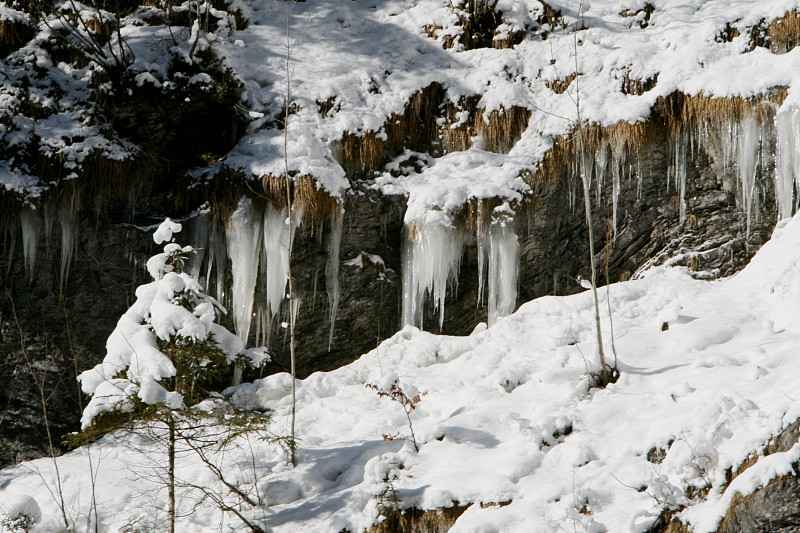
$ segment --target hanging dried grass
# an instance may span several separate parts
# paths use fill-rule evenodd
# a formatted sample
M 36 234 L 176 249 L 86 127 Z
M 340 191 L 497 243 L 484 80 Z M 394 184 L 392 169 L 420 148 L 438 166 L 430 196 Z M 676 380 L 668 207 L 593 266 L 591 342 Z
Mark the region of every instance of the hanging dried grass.
M 436 118 L 440 113 L 444 97 L 444 88 L 438 83 L 434 83 L 417 92 L 409 100 L 402 115 L 392 114 L 385 123 L 384 128 L 387 138 L 386 145 L 391 157 L 402 152 L 405 148 L 417 151 L 427 151 L 438 139 L 439 129 L 436 123 Z
M 348 175 L 364 177 L 383 167 L 387 160 L 387 156 L 384 141 L 378 137 L 375 132 L 368 132 L 362 136 L 347 132 L 340 142 L 340 163 Z
M 472 138 L 476 135 L 475 130 L 475 118 L 477 110 L 477 105 L 480 99 L 478 96 L 462 97 L 458 103 L 448 102 L 445 108 L 445 120 L 440 132 L 442 149 L 446 153 L 466 150 L 472 147 Z
M 476 114 L 475 125 L 475 132 L 482 137 L 484 149 L 497 153 L 508 153 L 521 136 L 527 125 L 532 111 L 521 107 L 514 106 L 509 108 L 502 107 L 498 110 L 487 113 L 483 109 L 479 109 Z
M 797 10 L 792 10 L 780 18 L 776 19 L 769 24 L 767 31 L 770 43 L 770 49 L 773 53 L 780 54 L 787 53 L 800 43 L 800 16 Z
M 0 57 L 4 57 L 12 52 L 17 50 L 34 37 L 34 29 L 29 25 L 21 21 L 7 19 L 0 21 Z
M 336 210 L 341 209 L 341 199 L 332 196 L 326 191 L 319 187 L 318 182 L 310 175 L 293 176 L 289 181 L 289 188 L 288 192 L 291 196 L 291 201 L 294 211 L 300 214 L 301 223 L 314 227 L 329 220 Z M 285 208 L 287 204 L 287 181 L 284 176 L 265 175 L 260 178 L 264 198 L 278 208 Z
M 564 94 L 572 82 L 576 79 L 577 75 L 576 73 L 572 73 L 567 76 L 563 78 L 559 78 L 555 80 L 545 80 L 544 82 L 547 87 L 551 90 L 557 94 Z

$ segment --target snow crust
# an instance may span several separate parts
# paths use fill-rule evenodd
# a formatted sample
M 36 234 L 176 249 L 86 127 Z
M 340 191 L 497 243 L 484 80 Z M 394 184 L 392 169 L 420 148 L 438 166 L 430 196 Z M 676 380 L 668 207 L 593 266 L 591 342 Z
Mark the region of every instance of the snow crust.
M 386 489 L 386 479 L 391 479 L 403 507 L 437 508 L 457 501 L 470 506 L 453 527 L 452 532 L 585 530 L 644 533 L 664 508 L 684 508 L 676 515 L 699 533 L 714 532 L 735 491 L 745 495 L 790 470 L 800 456 L 800 446 L 762 458 L 728 485 L 727 474 L 800 416 L 795 396 L 800 334 L 795 308 L 800 298 L 800 217 L 779 224 L 773 235 L 741 273 L 715 283 L 692 279 L 684 269 L 658 267 L 640 279 L 611 285 L 610 294 L 621 376 L 605 389 L 588 389 L 586 372 L 597 369 L 591 293 L 536 299 L 487 329 L 479 328 L 469 337 L 439 336 L 408 326 L 351 365 L 297 382 L 299 465 L 291 469 L 284 454 L 273 446 L 251 442 L 230 457 L 226 473 L 242 472 L 241 463 L 256 467 L 242 482 L 257 480 L 268 506 L 246 511 L 274 532 L 363 531 L 379 516 L 376 496 Z M 115 531 L 150 504 L 141 495 L 159 489 L 147 477 L 119 474 L 129 468 L 138 453 L 122 445 L 123 436 L 111 436 L 92 446 L 100 455 L 101 531 Z M 43 480 L 53 479 L 52 463 L 45 459 L 0 470 L 0 502 L 10 495 L 30 495 L 42 511 L 41 532 L 60 515 Z M 273 412 L 272 432 L 287 431 L 290 409 L 291 377 L 278 374 L 226 391 L 239 405 Z M 88 512 L 86 450 L 76 450 L 59 459 L 68 504 L 79 513 Z M 363 383 L 385 389 L 396 380 L 404 392 L 423 395 L 411 417 L 420 453 L 413 452 L 408 421 L 399 404 L 381 397 Z M 211 506 L 201 506 L 178 524 L 184 532 L 202 531 L 222 523 L 243 531 L 242 525 Z M 94 385 L 95 394 L 116 394 L 115 388 L 128 386 L 124 378 L 113 379 L 113 368 L 101 366 L 83 376 L 83 387 Z M 118 326 L 134 344 L 141 320 L 130 314 Z M 183 478 L 194 481 L 206 467 L 186 460 L 178 465 Z M 154 305 L 160 292 L 146 285 L 134 309 Z M 167 375 L 169 367 L 140 364 L 138 372 Z M 163 290 L 175 290 L 183 279 L 166 273 Z M 711 489 L 703 500 L 689 492 L 690 487 Z M 147 346 L 136 344 L 140 359 Z M 609 335 L 607 318 L 603 316 L 604 334 Z M 103 371 L 108 378 L 94 380 Z

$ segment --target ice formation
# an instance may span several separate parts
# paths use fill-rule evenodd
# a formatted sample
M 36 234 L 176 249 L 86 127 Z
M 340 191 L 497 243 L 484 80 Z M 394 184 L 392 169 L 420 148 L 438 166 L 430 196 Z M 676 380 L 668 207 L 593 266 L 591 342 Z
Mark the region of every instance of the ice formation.
M 434 311 L 439 311 L 439 324 L 441 329 L 444 319 L 444 308 L 448 282 L 456 282 L 461 260 L 465 234 L 463 230 L 451 224 L 437 223 L 425 224 L 406 224 L 404 242 L 402 252 L 403 274 L 403 290 L 402 323 L 422 327 L 423 323 L 425 302 L 427 297 L 432 299 Z
M 206 254 L 206 246 L 209 240 L 210 214 L 201 212 L 195 218 L 191 220 L 190 227 L 190 242 L 194 248 L 193 256 L 187 270 L 190 275 L 202 283 L 201 276 L 201 267 Z M 209 285 L 206 281 L 206 291 Z
M 679 199 L 679 220 L 682 224 L 686 219 L 686 197 L 685 193 L 686 187 L 687 145 L 690 144 L 689 137 L 684 128 L 680 128 L 678 131 L 673 133 L 671 141 L 672 157 L 672 172 L 673 184 Z
M 41 225 L 38 210 L 26 208 L 21 211 L 20 216 L 20 220 L 22 231 L 22 238 L 24 262 L 30 280 L 33 280 L 38 239 Z
M 231 306 L 236 333 L 246 347 L 251 324 L 253 303 L 258 271 L 258 265 L 262 232 L 262 218 L 260 210 L 254 205 L 253 201 L 247 198 L 242 198 L 228 222 L 226 237 L 227 237 L 228 251 L 231 260 L 232 282 Z M 233 379 L 238 384 L 241 378 L 240 371 L 237 367 L 237 372 Z
M 761 135 L 761 128 L 755 117 L 749 116 L 742 120 L 738 127 L 736 154 L 739 181 L 742 201 L 741 206 L 745 213 L 747 233 L 749 236 L 753 206 L 755 198 L 755 181 L 759 162 Z
M 297 220 L 291 220 L 287 213 L 286 209 L 278 209 L 270 204 L 265 210 L 263 220 L 264 227 L 263 238 L 263 245 L 267 262 L 265 267 L 266 285 L 265 295 L 269 310 L 270 318 L 274 317 L 279 312 L 282 301 L 286 298 L 286 286 L 289 278 L 290 268 L 290 243 L 293 239 L 295 230 L 297 226 Z
M 776 152 L 775 191 L 779 219 L 785 219 L 791 217 L 795 204 L 794 195 L 795 189 L 800 190 L 800 108 L 793 106 L 778 113 L 775 120 L 777 141 Z
M 596 174 L 597 180 L 596 186 L 597 190 L 597 197 L 596 201 L 599 208 L 601 206 L 602 196 L 602 189 L 606 170 L 608 162 L 608 143 L 604 141 L 597 151 L 595 155 Z
M 493 223 L 489 231 L 488 292 L 488 325 L 493 325 L 499 318 L 512 314 L 516 306 L 518 270 L 518 240 L 513 225 L 513 220 L 506 220 Z
M 613 238 L 616 240 L 618 223 L 617 224 L 618 214 L 618 208 L 620 189 L 620 176 L 622 168 L 625 163 L 625 145 L 624 141 L 620 139 L 615 144 L 612 149 L 612 160 L 611 164 L 612 182 L 612 226 Z
M 328 248 L 328 259 L 326 264 L 325 273 L 326 289 L 329 301 L 330 308 L 329 317 L 330 322 L 329 343 L 328 350 L 330 351 L 332 346 L 335 328 L 335 320 L 340 297 L 339 272 L 339 261 L 343 224 L 343 210 L 338 207 L 332 215 Z
M 79 198 L 78 193 L 76 188 L 72 188 L 70 191 L 66 192 L 62 200 L 58 215 L 59 221 L 61 228 L 61 253 L 60 276 L 60 284 L 63 289 L 66 285 L 69 273 L 69 268 L 73 258 L 78 228 L 78 218 Z
M 486 263 L 486 253 L 489 243 L 487 242 L 488 236 L 484 226 L 485 226 L 483 210 L 483 203 L 478 203 L 478 212 L 476 234 L 477 253 L 478 275 L 478 288 L 477 305 L 480 307 L 483 303 L 484 286 Z
M 225 232 L 216 224 L 211 224 L 208 233 L 206 287 L 210 293 L 211 275 L 213 269 L 215 276 L 215 294 L 218 301 L 227 305 L 227 294 L 225 291 L 225 279 L 227 271 L 227 266 L 228 258 L 227 253 Z

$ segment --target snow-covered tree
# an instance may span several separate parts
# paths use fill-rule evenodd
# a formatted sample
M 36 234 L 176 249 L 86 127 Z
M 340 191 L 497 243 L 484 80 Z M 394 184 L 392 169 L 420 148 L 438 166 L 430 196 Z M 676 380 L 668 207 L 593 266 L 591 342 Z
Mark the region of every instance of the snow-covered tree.
M 107 342 L 107 354 L 103 362 L 78 376 L 84 392 L 93 396 L 82 414 L 83 431 L 72 439 L 74 444 L 81 444 L 110 431 L 122 429 L 146 438 L 154 453 L 164 453 L 167 461 L 154 461 L 152 468 L 160 471 L 148 476 L 157 480 L 167 492 L 166 520 L 170 533 L 174 533 L 176 518 L 179 514 L 177 490 L 183 499 L 213 502 L 220 510 L 233 513 L 253 532 L 262 532 L 262 528 L 242 510 L 242 503 L 249 509 L 262 504 L 258 491 L 253 495 L 246 486 L 227 482 L 221 462 L 238 438 L 254 433 L 261 439 L 274 442 L 284 441 L 268 432 L 269 415 L 241 410 L 208 389 L 208 385 L 235 361 L 247 360 L 258 365 L 267 354 L 256 349 L 244 351 L 241 339 L 216 322 L 217 314 L 224 310 L 215 299 L 203 293 L 199 282 L 184 270 L 195 250 L 189 246 L 183 247 L 173 242 L 173 234 L 181 231 L 181 225 L 166 218 L 154 234 L 155 243 L 167 242 L 162 252 L 148 260 L 147 267 L 153 281 L 136 289 L 137 300 L 120 319 Z M 201 485 L 180 476 L 179 460 L 204 465 L 211 473 L 212 483 Z
M 166 218 L 154 234 L 155 243 L 168 242 L 161 253 L 154 256 L 146 264 L 153 281 L 136 289 L 136 301 L 120 319 L 107 342 L 107 354 L 103 362 L 78 377 L 84 392 L 93 396 L 80 420 L 86 429 L 99 414 L 106 412 L 131 412 L 140 404 L 152 405 L 161 404 L 174 410 L 194 404 L 206 395 L 204 387 L 209 378 L 235 360 L 244 348 L 238 337 L 216 322 L 217 315 L 222 309 L 216 300 L 203 293 L 199 282 L 183 270 L 194 251 L 190 246 L 183 247 L 173 242 L 173 234 L 180 231 L 181 225 Z

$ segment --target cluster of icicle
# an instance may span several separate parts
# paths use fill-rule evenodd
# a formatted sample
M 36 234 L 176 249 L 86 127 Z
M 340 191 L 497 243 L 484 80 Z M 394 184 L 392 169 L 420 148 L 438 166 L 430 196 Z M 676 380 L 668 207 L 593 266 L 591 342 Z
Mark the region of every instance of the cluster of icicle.
M 72 189 L 63 194 L 59 204 L 45 204 L 44 208 L 37 208 L 31 205 L 24 206 L 19 213 L 19 228 L 21 228 L 21 241 L 25 270 L 29 280 L 33 281 L 39 239 L 44 221 L 46 244 L 49 249 L 55 220 L 58 219 L 61 232 L 60 288 L 65 288 L 71 264 L 73 261 L 78 229 L 78 220 L 79 198 L 76 190 Z M 5 220 L 3 224 L 2 232 L 4 236 L 5 246 L 8 251 L 8 273 L 11 270 L 18 232 L 18 227 L 13 221 Z
M 470 236 L 466 230 L 455 225 L 438 222 L 427 224 L 416 222 L 406 223 L 404 244 L 402 249 L 403 279 L 402 322 L 422 328 L 426 301 L 430 298 L 434 312 L 438 312 L 440 330 L 443 325 L 446 293 L 449 285 L 457 289 L 458 275 L 464 245 Z M 484 217 L 479 213 L 475 236 L 478 249 L 479 306 L 483 301 L 488 262 L 488 322 L 490 326 L 500 318 L 513 312 L 516 304 L 519 263 L 518 241 L 514 226 L 513 215 L 507 211 L 507 205 L 496 210 L 488 224 L 483 221 Z
M 628 159 L 624 139 L 618 137 L 613 143 L 607 140 L 603 141 L 598 149 L 594 151 L 586 149 L 573 160 L 573 174 L 568 191 L 568 201 L 571 209 L 575 211 L 578 194 L 578 185 L 582 175 L 588 179 L 589 185 L 595 184 L 597 189 L 596 199 L 600 205 L 606 173 L 610 171 L 612 182 L 612 227 L 613 235 L 615 239 L 617 234 L 618 204 L 622 179 L 626 174 L 629 178 L 635 174 L 639 176 L 638 192 L 641 193 L 641 173 L 638 168 L 634 169 L 632 163 Z
M 735 177 L 736 200 L 745 215 L 747 235 L 750 230 L 759 199 L 757 183 L 759 177 L 773 175 L 778 219 L 790 218 L 798 206 L 800 187 L 800 108 L 786 105 L 776 113 L 767 103 L 763 109 L 751 111 L 738 119 L 699 120 L 695 125 L 678 124 L 670 131 L 668 150 L 669 164 L 666 177 L 667 190 L 678 197 L 680 223 L 687 220 L 686 194 L 688 165 L 693 163 L 697 154 L 703 149 L 722 166 L 723 174 Z M 605 140 L 597 150 L 584 152 L 580 162 L 597 187 L 597 203 L 601 202 L 604 179 L 607 173 L 612 177 L 612 226 L 615 239 L 618 227 L 618 203 L 622 176 L 638 177 L 637 197 L 641 197 L 642 173 L 636 157 L 628 157 L 626 143 L 621 140 L 612 142 Z M 573 179 L 569 192 L 570 207 L 575 210 L 578 194 L 577 179 Z M 578 175 L 578 162 L 576 157 L 574 175 Z
M 797 206 L 800 183 L 800 109 L 794 106 L 784 106 L 775 113 L 770 104 L 765 104 L 759 113 L 754 110 L 737 120 L 700 121 L 695 129 L 683 128 L 673 133 L 671 141 L 671 175 L 681 202 L 680 217 L 683 222 L 686 218 L 686 175 L 687 153 L 691 156 L 705 145 L 713 149 L 723 165 L 723 173 L 735 175 L 737 204 L 743 211 L 746 218 L 746 231 L 749 236 L 753 217 L 759 203 L 758 179 L 773 175 L 778 220 L 791 217 Z
M 213 278 L 218 300 L 225 303 L 232 313 L 236 335 L 246 344 L 254 324 L 255 344 L 268 346 L 275 317 L 281 312 L 288 312 L 289 306 L 281 306 L 287 297 L 291 255 L 290 243 L 294 241 L 294 234 L 302 219 L 302 213 L 296 210 L 289 216 L 286 208 L 280 209 L 269 203 L 263 208 L 248 198 L 242 198 L 223 230 L 211 222 L 209 215 L 200 215 L 192 225 L 192 245 L 201 249 L 190 268 L 190 273 L 204 280 L 209 289 Z M 329 349 L 333 339 L 335 319 L 340 293 L 338 277 L 343 214 L 340 209 L 333 214 L 328 232 L 328 259 L 325 276 L 330 308 Z M 229 259 L 232 284 L 228 290 L 225 281 Z M 293 312 L 298 313 L 299 303 L 295 300 Z M 288 315 L 281 320 L 288 321 Z

